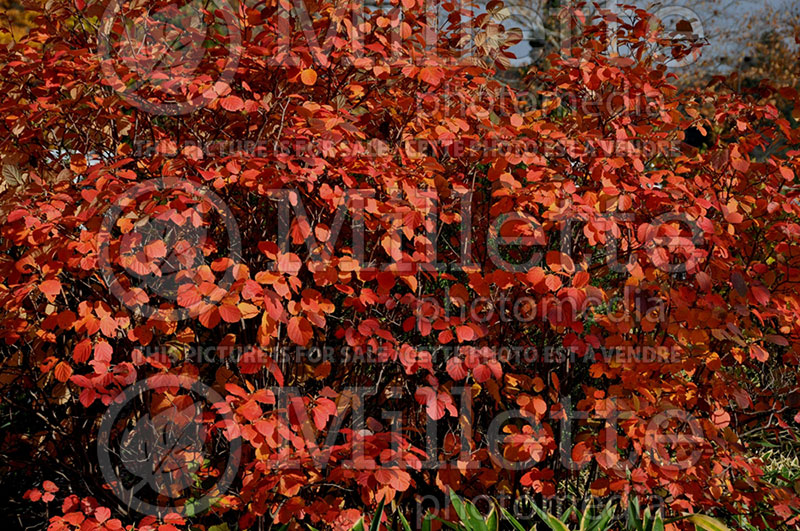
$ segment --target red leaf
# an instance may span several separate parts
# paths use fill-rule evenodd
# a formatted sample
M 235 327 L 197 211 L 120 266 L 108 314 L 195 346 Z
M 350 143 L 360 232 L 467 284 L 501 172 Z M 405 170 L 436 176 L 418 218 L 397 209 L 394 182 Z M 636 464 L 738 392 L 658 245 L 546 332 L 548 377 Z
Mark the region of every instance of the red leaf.
M 466 341 L 471 341 L 476 338 L 475 332 L 470 326 L 466 325 L 461 325 L 456 327 L 456 335 L 460 344 Z
M 723 428 L 727 427 L 730 423 L 730 414 L 723 409 L 716 409 L 712 414 L 711 420 L 714 425 L 719 428 Z
M 531 402 L 533 406 L 534 411 L 539 418 L 543 417 L 547 411 L 547 405 L 545 401 L 539 396 L 534 396 Z
M 619 461 L 619 454 L 615 451 L 608 448 L 605 448 L 595 454 L 595 457 L 598 464 L 601 467 L 606 470 L 614 468 Z
M 198 161 L 204 158 L 204 154 L 203 150 L 199 146 L 193 145 L 188 145 L 182 149 L 182 154 L 187 158 L 191 160 Z
M 581 465 L 589 462 L 591 458 L 592 454 L 590 448 L 586 442 L 578 442 L 573 448 L 571 454 L 572 460 L 577 464 Z
M 100 321 L 100 329 L 103 335 L 107 337 L 111 338 L 115 337 L 117 328 L 118 327 L 117 322 L 115 319 L 109 316 L 104 316 Z
M 785 180 L 790 181 L 794 180 L 794 174 L 793 170 L 785 166 L 780 166 L 779 171 L 781 175 Z
M 199 315 L 198 319 L 202 325 L 208 328 L 212 328 L 216 327 L 219 323 L 220 319 L 220 314 L 219 309 L 215 306 L 211 306 Z
M 65 521 L 74 526 L 79 526 L 85 519 L 85 515 L 81 512 L 75 511 L 77 512 L 71 512 L 64 515 L 63 518 Z
M 393 273 L 384 271 L 385 272 L 378 273 L 377 278 L 378 283 L 380 287 L 387 291 L 393 288 L 396 282 L 396 277 Z
M 188 308 L 192 307 L 199 303 L 202 299 L 202 297 L 196 286 L 192 284 L 182 284 L 178 289 L 177 302 L 180 306 Z
M 241 110 L 244 108 L 244 104 L 243 100 L 239 97 L 235 95 L 230 95 L 220 100 L 220 105 L 226 110 L 232 112 L 236 112 Z
M 444 78 L 444 73 L 441 68 L 437 67 L 429 66 L 431 67 L 423 67 L 420 71 L 418 76 L 421 81 L 424 81 L 434 86 L 439 85 Z M 409 0 L 413 4 L 413 0 Z
M 457 412 L 451 396 L 443 392 L 437 392 L 431 387 L 420 387 L 415 393 L 415 398 L 419 404 L 426 405 L 426 410 L 429 417 L 434 420 L 439 420 L 444 416 L 445 412 L 449 412 L 453 416 L 457 416 Z
M 769 357 L 769 353 L 763 348 L 759 345 L 755 344 L 751 344 L 749 349 L 750 357 L 757 360 L 761 362 L 766 362 Z
M 153 260 L 155 258 L 162 258 L 166 256 L 166 247 L 163 241 L 157 240 L 145 246 L 144 250 L 146 255 L 149 260 Z
M 113 351 L 113 349 L 109 343 L 105 341 L 101 341 L 95 346 L 94 351 L 94 359 L 105 362 L 110 362 Z
M 468 370 L 464 363 L 460 358 L 455 357 L 448 360 L 447 364 L 446 369 L 449 375 L 455 380 L 462 380 L 466 378 L 468 374 Z
M 483 364 L 476 366 L 473 370 L 473 375 L 477 383 L 482 383 L 492 378 L 492 372 L 488 366 Z
M 381 484 L 390 486 L 393 489 L 399 491 L 404 491 L 408 489 L 411 483 L 411 478 L 407 471 L 394 467 L 382 467 L 374 472 L 375 479 Z
M 89 407 L 93 403 L 96 398 L 96 391 L 92 388 L 86 388 L 81 391 L 79 398 L 80 403 L 85 407 Z
M 785 337 L 773 334 L 765 334 L 765 340 L 770 341 L 768 342 L 781 346 L 785 346 L 783 347 L 789 346 L 789 341 Z
M 238 322 L 242 316 L 240 311 L 237 306 L 224 304 L 219 307 L 219 315 L 225 322 L 232 323 Z
M 445 329 L 439 333 L 438 338 L 439 343 L 444 344 L 450 343 L 453 339 L 454 338 L 453 334 L 450 329 Z
M 86 338 L 78 343 L 73 350 L 73 360 L 77 363 L 83 363 L 89 360 L 91 354 L 92 348 L 92 344 L 90 339 Z
M 62 286 L 58 279 L 52 279 L 42 282 L 39 286 L 40 290 L 47 298 L 51 303 L 55 301 L 56 296 L 61 292 Z
M 562 282 L 560 278 L 556 275 L 547 275 L 545 279 L 545 284 L 549 290 L 554 292 L 559 290 L 562 286 Z
M 313 331 L 310 323 L 306 318 L 299 316 L 295 316 L 290 319 L 287 328 L 287 332 L 290 339 L 295 343 L 302 346 L 308 345 L 313 335 Z
M 765 288 L 761 286 L 752 286 L 751 290 L 754 297 L 760 305 L 767 305 L 770 300 L 770 292 Z
M 315 425 L 319 430 L 323 430 L 327 424 L 329 418 L 337 413 L 337 408 L 335 402 L 327 398 L 318 398 L 316 406 L 312 410 Z
M 237 408 L 236 412 L 247 420 L 251 422 L 261 417 L 262 413 L 262 409 L 255 400 L 250 399 L 245 403 L 238 408 Z
M 582 288 L 589 284 L 590 277 L 589 273 L 585 271 L 581 271 L 576 273 L 573 279 L 572 283 L 575 288 Z
M 95 517 L 99 523 L 103 523 L 110 518 L 111 512 L 109 508 L 103 507 L 98 507 L 95 511 Z
M 563 271 L 571 275 L 575 270 L 575 266 L 573 260 L 567 255 L 558 251 L 548 251 L 546 255 L 546 262 L 552 271 L 559 272 Z
M 61 382 L 65 382 L 69 379 L 72 374 L 73 370 L 71 366 L 67 363 L 61 360 L 56 366 L 54 372 L 56 379 Z

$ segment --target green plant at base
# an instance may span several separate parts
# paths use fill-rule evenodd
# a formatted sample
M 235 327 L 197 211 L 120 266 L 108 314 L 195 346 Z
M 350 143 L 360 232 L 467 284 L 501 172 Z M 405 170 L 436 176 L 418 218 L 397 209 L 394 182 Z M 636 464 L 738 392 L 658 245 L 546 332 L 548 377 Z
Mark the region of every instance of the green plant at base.
M 487 516 L 483 515 L 472 502 L 462 499 L 451 489 L 450 500 L 458 518 L 458 522 L 451 522 L 430 514 L 426 515 L 421 524 L 421 531 L 430 531 L 432 519 L 439 520 L 446 528 L 458 531 L 500 531 L 500 514 L 517 531 L 537 531 L 536 525 L 527 530 L 512 514 L 495 503 Z M 713 517 L 695 514 L 665 519 L 660 510 L 653 513 L 649 506 L 642 510 L 637 499 L 633 498 L 628 505 L 626 522 L 617 528 L 629 531 L 664 531 L 666 524 L 685 519 L 693 523 L 697 531 L 731 531 L 726 525 Z M 610 501 L 603 509 L 596 514 L 590 502 L 582 513 L 574 506 L 569 507 L 559 518 L 533 504 L 534 509 L 540 518 L 551 531 L 607 531 L 612 529 L 611 523 L 616 512 Z M 372 521 L 368 531 L 378 531 L 384 507 L 383 500 L 379 505 L 375 516 Z M 413 531 L 408 521 L 400 510 L 394 510 L 404 531 Z M 349 531 L 365 531 L 363 517 Z M 578 521 L 578 527 L 572 529 L 568 523 L 573 514 Z M 318 531 L 312 527 L 308 527 L 313 531 Z
M 535 510 L 544 523 L 553 531 L 570 531 L 567 522 L 572 514 L 580 515 L 578 531 L 603 531 L 609 528 L 607 526 L 614 516 L 614 510 L 610 502 L 595 516 L 590 503 L 581 516 L 577 509 L 573 506 L 567 509 L 560 518 L 553 515 L 533 504 Z M 522 524 L 517 520 L 507 511 L 501 508 L 502 514 L 512 525 L 518 531 L 526 531 Z M 530 531 L 536 531 L 534 526 Z
M 459 531 L 497 531 L 499 528 L 499 520 L 496 508 L 493 506 L 488 516 L 484 517 L 473 503 L 466 500 L 462 500 L 451 488 L 450 493 L 450 499 L 456 513 L 460 521 L 458 524 L 447 521 L 437 517 L 435 517 L 447 527 Z M 425 525 L 423 522 L 423 530 Z M 426 519 L 429 524 L 429 519 Z
M 665 523 L 662 516 L 661 511 L 657 511 L 653 516 L 649 507 L 646 507 L 643 512 L 640 509 L 638 498 L 634 498 L 628 503 L 627 520 L 627 529 L 630 531 L 663 531 Z
M 717 519 L 704 515 L 696 514 L 688 517 L 688 520 L 692 522 L 697 530 L 704 531 L 731 531 L 728 527 Z

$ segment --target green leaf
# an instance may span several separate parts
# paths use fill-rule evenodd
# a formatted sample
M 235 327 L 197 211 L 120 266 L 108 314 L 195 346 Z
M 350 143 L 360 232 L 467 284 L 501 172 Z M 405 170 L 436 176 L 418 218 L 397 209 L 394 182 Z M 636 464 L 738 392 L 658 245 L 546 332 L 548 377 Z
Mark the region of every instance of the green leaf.
M 504 518 L 509 521 L 514 528 L 518 531 L 527 531 L 516 518 L 512 515 L 504 508 L 500 506 L 500 510 Z
M 436 516 L 432 518 L 435 519 L 439 521 L 444 525 L 449 528 L 458 531 L 460 531 L 462 527 L 453 523 L 443 519 L 437 516 Z
M 493 507 L 488 516 L 486 520 L 486 526 L 489 531 L 498 531 L 499 527 L 499 522 L 498 513 L 495 507 Z
M 566 525 L 554 516 L 546 512 L 535 504 L 531 504 L 537 513 L 544 522 L 552 531 L 569 531 Z
M 605 531 L 608 529 L 607 526 L 615 514 L 615 510 L 611 502 L 608 502 L 602 511 L 598 516 L 598 520 L 591 524 L 589 529 L 592 531 Z
M 639 509 L 638 500 L 634 499 L 633 501 L 628 504 L 628 528 L 637 531 L 643 531 L 643 527 L 639 517 Z
M 431 523 L 432 515 L 428 514 L 423 518 L 423 519 L 421 527 L 421 531 L 430 531 L 431 527 Z
M 653 530 L 654 531 L 664 531 L 664 522 L 660 512 L 657 512 L 654 519 Z
M 480 512 L 475 505 L 468 501 L 464 503 L 469 521 L 470 527 L 473 531 L 488 531 L 488 528 L 482 514 Z
M 728 527 L 717 519 L 704 515 L 693 515 L 688 518 L 695 525 L 696 529 L 707 531 L 730 531 Z
M 450 491 L 450 499 L 453 506 L 462 523 L 467 523 L 468 519 L 466 509 L 462 501 L 452 488 Z
M 407 520 L 400 510 L 397 513 L 399 517 L 404 530 L 407 531 L 411 531 L 411 528 Z
M 590 498 L 581 518 L 580 517 L 579 531 L 587 531 L 590 521 L 592 517 L 592 502 Z
M 362 516 L 351 529 L 350 531 L 364 531 L 364 525 L 363 518 Z
M 370 531 L 378 531 L 382 517 L 383 512 L 384 508 L 384 498 L 379 503 L 377 508 L 376 513 L 370 525 Z
M 651 521 L 651 512 L 650 507 L 646 507 L 644 511 L 642 524 L 642 528 L 646 531 L 652 531 L 652 527 L 655 521 Z

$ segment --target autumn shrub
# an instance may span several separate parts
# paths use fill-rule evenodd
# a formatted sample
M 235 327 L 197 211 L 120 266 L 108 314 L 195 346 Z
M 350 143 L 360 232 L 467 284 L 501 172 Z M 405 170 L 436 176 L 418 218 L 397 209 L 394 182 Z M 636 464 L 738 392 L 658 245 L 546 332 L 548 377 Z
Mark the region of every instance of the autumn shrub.
M 4 508 L 20 525 L 67 529 L 277 529 L 281 526 L 348 529 L 383 502 L 417 528 L 427 513 L 451 521 L 450 488 L 479 507 L 488 495 L 529 527 L 537 518 L 519 507 L 610 503 L 622 515 L 633 497 L 662 511 L 674 530 L 693 525 L 677 517 L 696 512 L 728 520 L 746 513 L 756 528 L 794 527 L 800 505 L 796 484 L 766 472 L 747 436 L 759 428 L 789 439 L 797 434 L 800 274 L 797 123 L 762 97 L 767 85 L 732 92 L 721 79 L 702 89 L 678 91 L 664 61 L 697 52 L 697 43 L 664 35 L 645 11 L 628 9 L 625 17 L 579 4 L 562 10 L 563 44 L 546 69 L 529 72 L 536 98 L 523 98 L 496 78 L 518 36 L 501 28 L 502 5 L 493 0 L 483 11 L 456 4 L 407 0 L 376 8 L 326 2 L 189 3 L 48 1 L 27 36 L 0 49 L 0 157 L 4 179 L 0 200 L 0 311 Z M 711 139 L 697 146 L 686 140 L 689 129 Z M 786 87 L 780 97 L 797 105 L 797 92 Z

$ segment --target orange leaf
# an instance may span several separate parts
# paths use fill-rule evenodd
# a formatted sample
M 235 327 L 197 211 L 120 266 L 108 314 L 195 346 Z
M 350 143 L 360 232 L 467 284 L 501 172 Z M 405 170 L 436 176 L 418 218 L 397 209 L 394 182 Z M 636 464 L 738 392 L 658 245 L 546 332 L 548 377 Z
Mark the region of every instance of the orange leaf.
M 77 174 L 83 173 L 88 167 L 87 161 L 84 155 L 80 154 L 75 154 L 70 157 L 70 170 Z
M 219 313 L 221 318 L 226 322 L 231 323 L 238 322 L 241 318 L 241 313 L 238 307 L 232 305 L 224 304 L 219 307 Z
M 546 286 L 552 291 L 557 291 L 561 288 L 562 284 L 561 280 L 558 276 L 554 275 L 547 275 L 545 281 Z
M 573 286 L 576 288 L 581 288 L 587 285 L 590 279 L 589 273 L 585 271 L 580 271 L 574 276 L 573 281 Z
M 295 316 L 290 319 L 287 328 L 287 332 L 290 339 L 297 344 L 303 346 L 307 345 L 313 336 L 313 331 L 311 325 L 307 319 L 299 316 Z
M 730 414 L 723 409 L 716 409 L 712 414 L 711 420 L 714 425 L 719 428 L 724 428 L 728 426 L 730 422 Z
M 238 304 L 238 308 L 241 313 L 241 317 L 245 319 L 249 319 L 257 316 L 261 311 L 254 305 L 246 302 L 242 302 Z
M 213 328 L 219 324 L 220 318 L 220 314 L 219 310 L 216 306 L 212 306 L 204 312 L 199 315 L 198 319 L 202 325 L 208 328 Z
M 575 266 L 573 260 L 567 255 L 558 251 L 549 251 L 546 255 L 546 261 L 551 270 L 558 272 L 563 271 L 570 274 L 575 271 Z
M 162 258 L 166 256 L 166 247 L 163 241 L 159 240 L 153 242 L 146 245 L 144 250 L 147 257 L 151 260 L 155 258 Z
M 438 85 L 444 78 L 444 73 L 441 68 L 435 67 L 425 67 L 420 70 L 419 75 L 419 79 L 428 83 L 434 86 Z M 412 4 L 413 6 L 413 0 L 411 0 Z
M 60 293 L 62 286 L 58 279 L 51 279 L 45 281 L 40 284 L 39 288 L 41 292 L 45 295 L 50 302 L 54 302 L 56 296 Z
M 315 84 L 317 80 L 317 73 L 313 69 L 309 68 L 305 69 L 301 72 L 301 81 L 306 85 L 311 86 Z
M 56 379 L 61 382 L 65 382 L 69 379 L 73 372 L 72 367 L 67 363 L 61 360 L 56 366 L 54 372 Z

